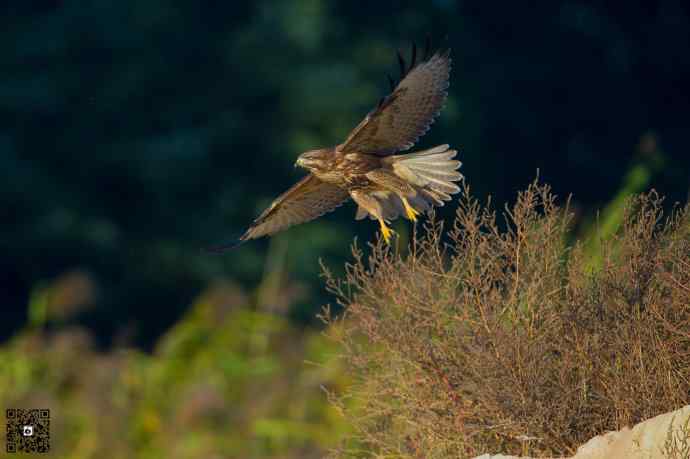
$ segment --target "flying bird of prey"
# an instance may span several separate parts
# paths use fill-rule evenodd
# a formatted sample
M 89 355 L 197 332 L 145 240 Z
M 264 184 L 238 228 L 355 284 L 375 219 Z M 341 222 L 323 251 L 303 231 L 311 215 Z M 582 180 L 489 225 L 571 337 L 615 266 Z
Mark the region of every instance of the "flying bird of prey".
M 276 233 L 291 226 L 312 220 L 337 208 L 351 197 L 358 206 L 355 219 L 359 220 L 368 216 L 379 223 L 383 238 L 389 243 L 392 231 L 386 224 L 402 215 L 415 222 L 420 214 L 441 205 L 460 189 L 454 182 L 461 180 L 462 176 L 457 170 L 462 163 L 453 159 L 457 152 L 444 145 L 413 153 L 399 154 L 410 149 L 422 135 L 427 132 L 446 100 L 451 61 L 448 50 L 432 54 L 429 40 L 421 59 L 417 62 L 417 48 L 413 43 L 409 66 L 398 50 L 401 77 L 397 85 L 389 75 L 391 90 L 350 134 L 344 142 L 336 146 L 308 151 L 298 157 L 296 165 L 308 170 L 309 174 L 280 196 L 262 213 L 236 242 L 210 249 L 217 251 L 232 248 L 246 241 Z

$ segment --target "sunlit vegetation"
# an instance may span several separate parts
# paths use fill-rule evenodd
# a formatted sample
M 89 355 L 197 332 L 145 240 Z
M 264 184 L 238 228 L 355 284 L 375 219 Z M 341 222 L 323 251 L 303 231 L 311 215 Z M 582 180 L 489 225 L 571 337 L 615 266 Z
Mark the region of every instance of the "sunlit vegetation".
M 224 283 L 213 286 L 198 298 L 185 317 L 160 338 L 151 355 L 132 348 L 119 348 L 106 353 L 95 350 L 87 331 L 77 328 L 50 331 L 34 326 L 22 331 L 0 349 L 0 407 L 50 408 L 51 412 L 51 457 L 88 458 L 119 458 L 126 457 L 159 458 L 238 457 L 247 458 L 317 458 L 322 456 L 346 430 L 344 420 L 326 400 L 324 389 L 339 391 L 344 380 L 333 358 L 334 346 L 317 332 L 299 332 L 282 316 L 248 310 L 246 298 L 237 287 Z
M 353 250 L 354 259 L 343 279 L 326 273 L 328 285 L 346 311 L 337 318 L 323 314 L 340 346 L 345 369 L 356 381 L 343 396 L 334 399 L 356 430 L 352 438 L 355 446 L 343 445 L 338 456 L 359 456 L 363 450 L 386 457 L 467 457 L 488 452 L 555 456 L 570 455 L 589 438 L 685 406 L 690 390 L 690 215 L 685 207 L 663 217 L 660 197 L 654 192 L 627 199 L 618 231 L 602 242 L 601 267 L 593 270 L 583 243 L 567 244 L 572 217 L 567 205 L 559 207 L 549 187 L 534 182 L 505 212 L 506 229 L 497 226 L 495 210 L 481 204 L 465 190 L 453 224 L 444 231 L 442 222 L 432 220 L 415 239 L 408 255 L 403 255 L 378 242 L 367 256 L 357 245 Z

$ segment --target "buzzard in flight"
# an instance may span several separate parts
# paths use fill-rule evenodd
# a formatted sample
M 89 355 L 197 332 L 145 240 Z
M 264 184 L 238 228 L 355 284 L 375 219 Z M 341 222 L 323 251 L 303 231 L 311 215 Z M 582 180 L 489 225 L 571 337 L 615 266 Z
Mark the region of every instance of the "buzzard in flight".
M 422 213 L 436 206 L 442 206 L 459 188 L 455 183 L 463 178 L 457 170 L 462 163 L 453 159 L 457 152 L 444 145 L 413 153 L 397 154 L 411 148 L 420 137 L 427 132 L 446 100 L 451 61 L 448 50 L 431 54 L 428 40 L 424 56 L 417 63 L 417 49 L 413 43 L 409 67 L 398 51 L 401 75 L 398 85 L 389 77 L 391 90 L 350 134 L 344 142 L 336 146 L 308 151 L 298 157 L 296 165 L 308 170 L 309 174 L 280 196 L 262 213 L 236 242 L 210 249 L 218 251 L 235 247 L 245 241 L 273 234 L 294 225 L 309 221 L 335 209 L 352 197 L 358 206 L 355 219 L 360 220 L 367 216 L 378 221 L 384 240 L 389 243 L 392 231 L 386 224 L 402 215 L 413 221 Z

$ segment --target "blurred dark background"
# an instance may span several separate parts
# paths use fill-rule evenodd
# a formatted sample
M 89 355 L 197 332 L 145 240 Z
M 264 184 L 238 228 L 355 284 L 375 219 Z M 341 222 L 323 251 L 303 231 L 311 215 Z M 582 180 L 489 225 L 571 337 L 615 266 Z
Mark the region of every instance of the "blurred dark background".
M 287 315 L 294 323 L 311 326 L 315 312 L 328 299 L 318 278 L 320 257 L 330 266 L 342 266 L 354 236 L 371 241 L 378 227 L 371 221 L 354 223 L 352 205 L 268 240 L 255 241 L 222 256 L 200 253 L 200 247 L 237 237 L 267 204 L 304 174 L 292 168 L 296 156 L 305 150 L 339 143 L 387 90 L 386 73 L 397 74 L 395 50 L 431 34 L 437 46 L 452 47 L 453 67 L 448 105 L 419 147 L 448 143 L 459 149 L 467 181 L 479 197 L 490 195 L 499 208 L 538 173 L 562 198 L 571 193 L 579 215 L 592 215 L 630 182 L 639 189 L 656 188 L 672 203 L 687 201 L 690 175 L 690 139 L 687 122 L 690 94 L 690 7 L 684 1 L 605 3 L 568 0 L 537 3 L 438 0 L 430 2 L 342 2 L 319 0 L 232 2 L 224 1 L 24 0 L 0 4 L 0 281 L 3 303 L 0 337 L 3 341 L 38 315 L 50 313 L 37 305 L 46 287 L 56 288 L 50 304 L 74 305 L 73 310 L 53 315 L 52 327 L 74 322 L 90 327 L 102 348 L 123 342 L 147 348 L 181 316 L 204 287 L 219 279 L 230 279 L 251 294 L 252 306 Z M 451 217 L 455 205 L 448 205 L 441 215 Z

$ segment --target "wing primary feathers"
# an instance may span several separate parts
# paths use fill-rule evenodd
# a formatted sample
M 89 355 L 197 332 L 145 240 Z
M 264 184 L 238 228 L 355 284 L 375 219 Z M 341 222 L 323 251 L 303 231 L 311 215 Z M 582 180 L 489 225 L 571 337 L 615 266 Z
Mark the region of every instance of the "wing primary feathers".
M 417 47 L 415 42 L 413 40 L 411 48 L 411 54 L 409 66 L 407 65 L 400 49 L 397 50 L 397 54 L 400 71 L 400 79 L 398 82 L 405 78 L 406 75 L 415 67 L 417 60 Z M 387 75 L 390 88 L 391 92 L 394 91 L 397 84 L 395 80 L 389 75 Z M 428 41 L 426 47 L 424 60 L 426 60 L 430 52 L 430 41 Z M 382 106 L 383 101 L 381 100 L 378 105 L 378 108 Z
M 392 91 L 382 100 L 377 100 L 375 106 L 348 136 L 344 142 L 335 148 L 340 152 L 362 152 L 379 156 L 385 156 L 409 149 L 426 133 L 442 108 L 447 97 L 451 64 L 448 49 L 433 51 L 432 36 L 429 32 L 423 46 L 413 41 L 409 42 L 410 50 L 398 48 L 396 54 L 400 72 L 400 81 L 389 75 L 388 80 Z
M 391 92 L 393 92 L 395 88 L 395 84 L 396 86 L 394 79 L 389 75 L 387 75 L 388 80 L 390 87 Z
M 220 244 L 212 246 L 202 248 L 201 251 L 207 253 L 212 253 L 219 254 L 227 251 L 232 250 L 245 243 L 248 240 L 240 238 L 229 242 Z
M 210 252 L 221 252 L 233 249 L 243 242 L 276 233 L 294 225 L 309 221 L 335 209 L 346 201 L 349 197 L 349 193 L 343 188 L 322 181 L 313 174 L 309 174 L 296 183 L 292 187 L 275 199 L 267 209 L 263 211 L 255 221 L 237 241 L 209 248 Z
M 400 68 L 400 80 L 401 80 L 405 77 L 406 73 L 406 64 L 401 52 L 399 48 L 397 51 L 398 60 Z

